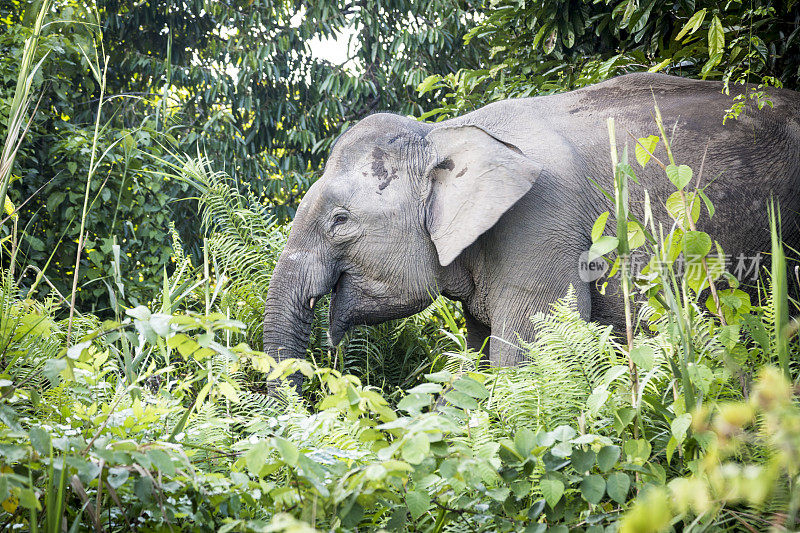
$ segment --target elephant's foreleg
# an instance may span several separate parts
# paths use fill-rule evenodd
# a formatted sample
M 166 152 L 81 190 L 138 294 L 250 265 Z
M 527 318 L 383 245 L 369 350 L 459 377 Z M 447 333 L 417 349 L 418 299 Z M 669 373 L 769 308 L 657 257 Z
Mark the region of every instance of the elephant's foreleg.
M 550 313 L 552 304 L 566 295 L 570 285 L 574 287 L 577 311 L 584 320 L 590 320 L 591 302 L 591 296 L 588 283 L 572 280 L 566 280 L 562 283 L 549 285 L 543 284 L 539 287 L 549 287 L 549 291 L 544 291 L 517 300 L 504 308 L 500 307 L 493 313 L 492 320 L 489 359 L 493 366 L 516 366 L 524 363 L 526 359 L 526 350 L 521 346 L 523 342 L 532 342 L 535 337 L 535 332 L 531 317 L 538 312 Z

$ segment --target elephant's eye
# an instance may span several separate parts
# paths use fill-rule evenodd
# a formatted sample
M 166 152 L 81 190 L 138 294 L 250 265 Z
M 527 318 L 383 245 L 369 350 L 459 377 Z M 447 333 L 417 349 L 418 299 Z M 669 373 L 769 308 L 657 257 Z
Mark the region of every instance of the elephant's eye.
M 348 219 L 347 215 L 343 214 L 339 214 L 334 217 L 333 222 L 333 226 L 335 227 L 345 223 Z

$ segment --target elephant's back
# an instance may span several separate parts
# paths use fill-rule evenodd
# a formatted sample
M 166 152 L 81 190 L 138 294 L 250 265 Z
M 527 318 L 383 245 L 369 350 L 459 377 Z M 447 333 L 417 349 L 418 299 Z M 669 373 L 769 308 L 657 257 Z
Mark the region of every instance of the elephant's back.
M 694 123 L 696 129 L 707 130 L 711 125 L 722 127 L 723 119 L 736 102 L 735 97 L 741 95 L 747 107 L 740 113 L 741 123 L 752 128 L 753 122 L 779 126 L 791 135 L 800 139 L 800 93 L 781 88 L 766 88 L 760 100 L 764 109 L 758 114 L 759 99 L 751 96 L 758 92 L 751 86 L 731 85 L 729 94 L 724 94 L 722 82 L 697 80 L 655 73 L 634 73 L 621 76 L 590 86 L 564 93 L 498 101 L 451 121 L 455 123 L 480 123 L 498 131 L 519 130 L 520 122 L 527 122 L 530 128 L 545 127 L 567 133 L 575 131 L 589 138 L 593 135 L 607 135 L 606 118 L 613 117 L 631 126 L 651 129 L 655 127 L 653 116 L 654 104 L 657 103 L 666 122 L 669 116 L 673 121 L 682 119 L 690 129 Z M 726 125 L 734 123 L 729 129 L 737 129 L 736 120 L 726 120 Z
M 744 90 L 742 86 L 731 87 L 731 95 L 723 94 L 721 82 L 695 80 L 662 74 L 638 73 L 618 77 L 598 84 L 562 94 L 499 101 L 450 121 L 454 124 L 478 124 L 544 164 L 563 164 L 566 159 L 592 173 L 607 168 L 609 139 L 607 121 L 611 116 L 616 120 L 618 144 L 632 142 L 631 135 L 636 138 L 659 133 L 654 119 L 654 105 L 657 104 L 673 142 L 673 148 L 686 164 L 699 166 L 706 144 L 710 158 L 756 171 L 761 164 L 775 163 L 788 169 L 800 167 L 800 93 L 784 89 L 768 88 L 766 96 L 770 101 L 759 110 L 757 99 L 746 97 L 734 101 L 735 94 Z M 738 100 L 746 104 L 736 118 L 725 118 Z M 771 154 L 782 154 L 783 161 L 762 161 Z

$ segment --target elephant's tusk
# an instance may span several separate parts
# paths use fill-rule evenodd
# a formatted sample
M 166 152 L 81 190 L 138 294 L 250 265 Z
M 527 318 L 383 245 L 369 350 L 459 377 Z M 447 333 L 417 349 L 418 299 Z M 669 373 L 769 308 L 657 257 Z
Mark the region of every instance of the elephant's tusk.
M 313 309 L 316 302 L 316 298 L 314 297 L 312 297 L 309 302 L 309 305 L 311 309 Z

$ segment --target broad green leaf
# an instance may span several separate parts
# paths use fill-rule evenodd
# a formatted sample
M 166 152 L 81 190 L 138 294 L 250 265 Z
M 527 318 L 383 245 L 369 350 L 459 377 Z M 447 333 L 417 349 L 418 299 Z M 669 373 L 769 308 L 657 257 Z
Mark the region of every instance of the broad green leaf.
M 151 314 L 148 308 L 140 305 L 136 307 L 125 311 L 126 315 L 130 316 L 138 320 L 146 321 L 150 319 Z
M 682 251 L 687 262 L 700 262 L 708 254 L 711 249 L 712 243 L 711 239 L 705 232 L 697 231 L 685 231 L 682 241 Z
M 405 499 L 406 505 L 411 515 L 415 520 L 420 518 L 429 508 L 431 501 L 429 494 L 420 490 L 416 490 L 406 493 Z
M 440 85 L 441 77 L 442 76 L 434 74 L 427 77 L 421 82 L 417 88 L 418 93 L 420 96 L 424 94 L 434 88 Z
M 665 451 L 666 459 L 668 465 L 671 464 L 671 460 L 674 454 L 674 453 L 678 446 L 677 440 L 672 435 L 668 442 Z
M 569 457 L 572 452 L 572 444 L 569 442 L 560 442 L 551 448 L 551 452 L 555 457 L 564 458 Z
M 631 407 L 623 407 L 618 409 L 617 409 L 614 415 L 613 425 L 617 435 L 621 434 L 624 429 L 627 428 L 636 416 L 636 409 Z
M 574 44 L 575 40 L 575 34 L 574 30 L 569 26 L 566 33 L 562 35 L 562 42 L 566 48 L 572 48 Z
M 350 504 L 343 505 L 339 510 L 339 515 L 341 519 L 341 523 L 343 527 L 349 530 L 359 524 L 364 512 L 363 508 L 354 498 L 350 498 Z
M 239 397 L 238 393 L 235 388 L 231 384 L 226 381 L 222 381 L 218 383 L 218 387 L 220 391 L 225 397 L 228 400 L 232 403 L 239 403 Z
M 50 385 L 54 387 L 57 385 L 63 372 L 67 369 L 68 364 L 66 360 L 62 359 L 50 359 L 45 362 L 42 374 L 50 381 Z
M 287 465 L 294 466 L 296 465 L 299 457 L 299 452 L 296 446 L 291 442 L 285 439 L 278 437 L 274 437 L 274 445 L 278 452 L 281 458 Z
M 572 452 L 571 458 L 571 462 L 574 469 L 582 475 L 592 469 L 595 463 L 596 457 L 595 452 L 590 449 L 585 451 L 580 449 L 577 449 Z
M 561 457 L 557 457 L 552 453 L 549 450 L 542 455 L 542 461 L 545 467 L 548 472 L 560 470 L 561 469 L 569 464 L 569 460 Z
M 715 67 L 721 62 L 723 55 L 722 51 L 711 56 L 701 69 L 701 79 L 705 79 L 712 70 Z
M 467 410 L 468 409 L 477 409 L 479 406 L 478 402 L 473 398 L 462 392 L 456 390 L 452 390 L 445 394 L 444 397 L 447 401 L 456 407 Z
M 678 34 L 675 39 L 677 41 L 681 40 L 687 33 L 690 35 L 697 31 L 701 25 L 705 17 L 706 13 L 706 9 L 705 8 L 693 14 Z
M 666 173 L 668 177 L 678 190 L 681 190 L 690 183 L 693 176 L 693 171 L 688 165 L 677 165 L 671 164 L 666 166 Z
M 175 467 L 168 453 L 159 449 L 151 449 L 146 452 L 152 463 L 158 470 L 169 476 L 174 475 L 176 471 Z
M 592 242 L 596 242 L 603 234 L 605 230 L 606 226 L 607 220 L 610 214 L 609 211 L 604 211 L 596 220 L 592 228 L 591 234 L 591 238 Z
M 630 477 L 626 474 L 622 472 L 616 472 L 609 475 L 606 484 L 606 489 L 609 496 L 616 502 L 622 505 L 626 502 L 631 482 Z
M 590 248 L 587 259 L 588 263 L 589 262 L 610 252 L 618 247 L 619 243 L 618 238 L 611 236 L 602 236 L 595 242 L 594 242 Z
M 512 440 L 503 438 L 499 442 L 498 454 L 501 460 L 507 463 L 513 463 L 524 460 L 523 456 L 520 454 Z
M 447 383 L 451 381 L 453 376 L 449 371 L 445 370 L 429 374 L 425 374 L 425 377 L 428 381 L 440 383 Z
M 40 427 L 34 426 L 29 430 L 29 434 L 31 445 L 40 456 L 48 456 L 50 453 L 51 438 L 49 433 Z
M 564 485 L 560 480 L 547 478 L 540 481 L 540 486 L 543 496 L 550 507 L 554 508 L 563 495 L 564 489 Z
M 443 388 L 441 385 L 434 383 L 422 383 L 412 388 L 407 391 L 408 394 L 418 393 L 421 394 L 436 394 L 442 392 Z
M 359 405 L 361 401 L 361 397 L 356 389 L 351 385 L 349 385 L 346 390 L 348 402 L 350 406 L 355 407 Z
M 66 352 L 66 356 L 71 359 L 80 359 L 83 354 L 91 347 L 91 341 L 89 340 L 74 345 L 68 348 Z
M 583 434 L 576 437 L 570 441 L 573 445 L 581 446 L 594 443 L 599 437 L 598 435 L 587 433 L 588 434 Z
M 632 167 L 626 162 L 620 162 L 617 166 L 617 171 L 620 176 L 626 176 L 632 180 L 636 183 L 639 183 L 638 179 Z M 623 156 L 626 156 L 627 152 L 627 148 L 624 149 Z
M 602 385 L 595 388 L 587 400 L 587 407 L 591 416 L 596 416 L 605 404 L 610 396 L 610 394 L 606 386 Z
M 510 489 L 507 487 L 497 487 L 492 489 L 487 490 L 487 495 L 496 501 L 503 502 L 507 499 L 510 494 Z
M 638 6 L 638 0 L 627 0 L 627 5 L 622 17 L 623 27 L 628 26 L 625 24 L 629 20 L 631 16 Z
M 690 225 L 686 216 L 686 209 L 691 206 L 691 218 L 695 223 L 699 219 L 701 208 L 701 202 L 693 201 L 694 197 L 694 193 L 685 194 L 685 206 L 679 190 L 669 196 L 665 204 L 667 209 L 671 216 L 680 223 L 683 228 L 689 229 Z M 676 257 L 679 250 L 676 250 Z
M 645 232 L 639 223 L 635 221 L 629 221 L 627 236 L 629 249 L 632 250 L 642 246 L 646 241 Z
M 740 326 L 737 324 L 728 324 L 728 325 L 719 327 L 718 332 L 719 332 L 718 337 L 721 343 L 729 350 L 733 350 L 740 341 Z
M 558 28 L 552 30 L 548 37 L 546 39 L 543 46 L 543 50 L 546 54 L 550 54 L 554 50 L 557 43 L 559 34 L 558 33 Z
M 528 518 L 531 520 L 536 520 L 541 513 L 544 509 L 546 501 L 541 498 L 532 504 L 528 511 Z
M 649 459 L 651 451 L 651 445 L 646 439 L 638 439 L 625 441 L 624 448 L 628 461 L 638 465 L 642 465 Z
M 708 30 L 708 48 L 709 57 L 713 57 L 714 55 L 722 53 L 725 45 L 725 36 L 721 21 L 717 15 L 714 15 Z
M 401 454 L 404 460 L 413 465 L 421 463 L 427 456 L 430 450 L 430 442 L 426 435 L 422 434 L 417 434 L 405 440 L 401 447 Z
M 727 318 L 729 315 L 732 319 L 737 314 L 743 317 L 750 313 L 752 307 L 749 294 L 739 289 L 727 289 L 723 290 L 719 290 L 718 293 L 720 304 L 725 312 Z M 717 308 L 712 295 L 708 295 L 707 306 L 713 313 L 717 313 Z
M 397 408 L 409 412 L 415 411 L 416 412 L 420 411 L 431 404 L 432 398 L 429 394 L 423 393 L 410 393 L 397 403 Z
M 688 365 L 688 374 L 691 382 L 703 392 L 703 394 L 708 394 L 710 387 L 714 380 L 713 372 L 705 365 L 701 363 L 696 363 Z
M 167 340 L 168 347 L 172 349 L 177 349 L 180 354 L 185 358 L 190 357 L 200 346 L 192 339 L 186 335 L 181 333 L 182 334 L 177 334 Z
M 649 72 L 653 73 L 658 72 L 665 68 L 667 66 L 672 62 L 672 58 L 668 57 L 657 64 L 649 68 L 648 71 Z
M 511 490 L 516 498 L 519 499 L 523 498 L 529 495 L 531 490 L 532 485 L 529 481 L 525 480 L 514 480 L 511 485 Z
M 208 394 L 212 387 L 212 382 L 206 382 L 200 390 L 196 398 L 195 402 L 198 407 L 203 405 L 205 401 Z
M 153 481 L 148 477 L 142 476 L 135 480 L 134 485 L 134 493 L 140 502 L 147 504 L 152 501 L 153 491 Z
M 651 135 L 647 137 L 639 138 L 635 148 L 635 156 L 637 161 L 643 169 L 651 158 L 660 139 L 655 135 Z
M 646 371 L 652 370 L 655 358 L 655 352 L 652 346 L 644 344 L 633 348 L 630 353 L 630 358 L 636 366 Z
M 490 394 L 484 385 L 473 379 L 467 376 L 461 378 L 453 383 L 453 388 L 467 395 L 477 399 L 484 399 L 488 398 Z
M 534 432 L 528 428 L 521 428 L 514 436 L 514 446 L 521 457 L 526 458 L 530 455 L 531 452 L 536 445 L 536 436 Z
M 620 456 L 621 451 L 619 446 L 612 445 L 603 447 L 598 453 L 597 460 L 598 467 L 601 471 L 606 472 L 613 468 Z
M 88 484 L 99 476 L 100 472 L 100 465 L 90 460 L 86 460 L 79 456 L 65 456 L 65 461 L 70 467 L 75 468 L 80 479 L 84 484 Z M 149 457 L 145 456 L 143 461 L 137 461 L 149 470 L 151 467 Z
M 598 504 L 602 498 L 605 492 L 606 484 L 602 476 L 595 474 L 584 477 L 584 478 L 580 485 L 581 494 L 586 501 L 592 504 Z
M 577 433 L 575 429 L 570 426 L 566 425 L 560 425 L 554 429 L 551 433 L 554 438 L 558 441 L 568 441 L 574 438 Z
M 532 49 L 535 50 L 547 31 L 551 28 L 551 22 L 545 22 L 542 26 L 537 33 L 536 33 L 532 42 Z
M 107 479 L 107 481 L 112 488 L 117 489 L 129 478 L 129 473 L 127 469 L 122 467 L 114 467 L 109 469 Z

